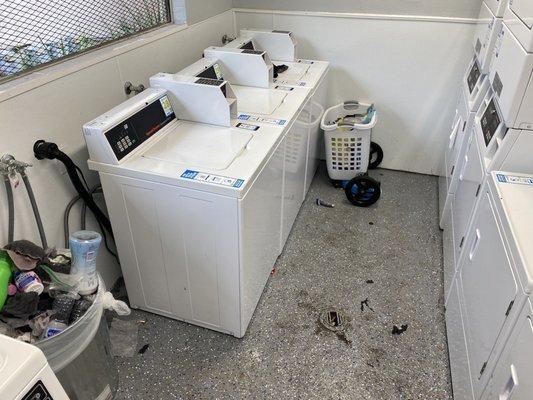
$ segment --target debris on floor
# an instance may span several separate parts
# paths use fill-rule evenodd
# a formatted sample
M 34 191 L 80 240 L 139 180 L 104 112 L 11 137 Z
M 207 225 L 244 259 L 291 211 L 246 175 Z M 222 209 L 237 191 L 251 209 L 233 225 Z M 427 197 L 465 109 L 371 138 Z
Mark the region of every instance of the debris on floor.
M 365 281 L 367 282 L 365 283 L 369 284 L 373 284 L 374 282 L 374 280 L 370 279 Z
M 136 320 L 129 320 L 117 318 L 112 320 L 109 332 L 112 352 L 115 357 L 133 357 L 138 347 L 138 325 Z
M 405 332 L 408 328 L 408 324 L 404 324 L 400 326 L 402 327 L 398 327 L 397 325 L 394 325 L 391 333 L 394 335 L 400 335 Z
M 328 208 L 333 208 L 335 207 L 334 204 L 324 201 L 319 198 L 316 199 L 316 203 L 319 207 L 320 206 Z
M 144 346 L 139 349 L 138 353 L 142 355 L 147 351 L 150 346 L 149 344 L 145 344 Z
M 361 301 L 361 311 L 362 313 L 365 309 L 365 307 L 372 311 L 374 311 L 372 307 L 369 304 L 369 300 L 367 297 L 365 300 Z

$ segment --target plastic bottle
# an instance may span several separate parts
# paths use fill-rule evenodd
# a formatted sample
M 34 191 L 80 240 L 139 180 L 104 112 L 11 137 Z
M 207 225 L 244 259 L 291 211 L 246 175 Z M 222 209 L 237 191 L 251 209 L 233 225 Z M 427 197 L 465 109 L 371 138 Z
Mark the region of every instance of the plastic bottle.
M 37 274 L 33 271 L 19 271 L 14 274 L 14 278 L 15 284 L 20 292 L 26 293 L 33 292 L 37 293 L 39 296 L 44 290 L 44 286 L 41 281 Z
M 54 319 L 50 321 L 50 322 L 44 332 L 44 337 L 47 338 L 57 335 L 64 331 L 68 326 L 73 307 L 76 301 L 77 296 L 70 293 L 64 293 L 62 294 L 58 294 L 54 300 L 52 307 L 54 315 Z
M 8 295 L 8 289 L 12 274 L 12 262 L 6 252 L 0 251 L 0 312 L 4 305 Z
M 99 233 L 91 231 L 79 231 L 72 234 L 69 239 L 69 243 L 73 258 L 71 274 L 76 276 L 78 280 L 78 284 L 77 288 L 80 295 L 87 295 L 93 293 L 98 289 L 98 279 L 96 271 L 96 260 L 98 252 L 102 239 Z

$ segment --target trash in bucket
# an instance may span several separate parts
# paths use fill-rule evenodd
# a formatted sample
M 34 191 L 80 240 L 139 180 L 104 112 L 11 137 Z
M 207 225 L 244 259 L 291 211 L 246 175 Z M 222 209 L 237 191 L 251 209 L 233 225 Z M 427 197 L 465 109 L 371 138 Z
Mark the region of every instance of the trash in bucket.
M 71 255 L 68 249 L 57 254 L 46 255 L 44 249 L 28 241 L 14 241 L 0 251 L 0 333 L 33 344 L 42 350 L 46 357 L 50 366 L 71 398 L 92 400 L 109 398 L 116 391 L 117 381 L 117 373 L 108 347 L 109 339 L 106 322 L 102 317 L 104 309 L 113 309 L 120 315 L 128 315 L 131 311 L 125 303 L 114 299 L 111 293 L 106 292 L 105 284 L 94 269 L 87 268 L 82 272 L 78 269 L 75 274 L 64 274 L 70 270 Z M 89 292 L 85 273 L 94 274 L 96 281 L 94 289 Z
M 366 175 L 368 168 L 377 168 L 383 159 L 383 151 L 379 145 L 371 141 L 372 130 L 377 123 L 377 112 L 373 104 L 367 104 L 354 101 L 348 101 L 325 110 L 321 123 L 321 127 L 324 131 L 325 139 L 325 150 L 328 175 L 336 186 L 344 187 L 347 199 L 353 204 L 362 207 L 366 207 L 376 203 L 381 194 L 380 183 L 372 178 Z

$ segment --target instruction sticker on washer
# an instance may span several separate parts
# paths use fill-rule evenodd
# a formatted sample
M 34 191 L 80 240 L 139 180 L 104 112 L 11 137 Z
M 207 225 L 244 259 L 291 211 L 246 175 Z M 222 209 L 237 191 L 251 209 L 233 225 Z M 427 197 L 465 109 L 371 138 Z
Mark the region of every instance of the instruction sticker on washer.
M 533 185 L 533 178 L 531 177 L 523 177 L 507 175 L 500 174 L 496 174 L 498 181 L 502 183 L 509 183 L 527 185 Z
M 265 118 L 256 116 L 252 116 L 248 114 L 239 114 L 237 118 L 239 120 L 251 122 L 265 123 L 269 124 L 282 126 L 286 124 L 287 120 L 281 119 Z
M 249 124 L 245 123 L 239 123 L 235 126 L 238 128 L 251 131 L 256 131 L 260 129 L 260 126 L 256 125 Z
M 186 170 L 181 176 L 181 178 L 191 180 L 202 181 L 208 183 L 224 186 L 236 188 L 240 188 L 244 184 L 244 180 L 242 179 L 233 178 L 215 175 L 192 170 Z
M 273 82 L 277 84 L 284 85 L 293 85 L 303 87 L 307 85 L 307 83 L 303 81 L 294 81 L 294 82 L 282 80 L 274 79 Z M 279 86 L 275 89 L 286 90 L 283 86 Z
M 164 95 L 166 96 L 162 96 L 159 100 L 164 112 L 167 117 L 174 113 L 169 99 L 168 96 Z
M 292 87 L 286 86 L 282 86 L 278 85 L 274 87 L 276 88 L 275 89 L 287 91 L 292 91 L 295 89 Z

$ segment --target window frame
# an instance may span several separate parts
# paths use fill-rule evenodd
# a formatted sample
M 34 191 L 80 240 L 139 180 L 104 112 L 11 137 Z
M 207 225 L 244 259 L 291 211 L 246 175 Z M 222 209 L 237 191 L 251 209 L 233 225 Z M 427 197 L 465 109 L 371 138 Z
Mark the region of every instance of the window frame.
M 173 26 L 181 26 L 186 24 L 185 21 L 178 23 L 175 22 L 174 9 L 174 4 L 175 0 L 163 0 L 165 4 L 169 16 L 168 21 L 163 23 L 128 34 L 87 48 L 83 50 L 77 51 L 47 62 L 39 64 L 30 68 L 22 70 L 14 74 L 6 76 L 0 76 L 0 95 L 2 86 L 29 76 L 35 73 L 85 55 L 107 48 L 111 48 L 123 42 L 134 41 L 136 37 L 149 34 L 161 29 Z

